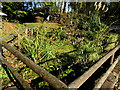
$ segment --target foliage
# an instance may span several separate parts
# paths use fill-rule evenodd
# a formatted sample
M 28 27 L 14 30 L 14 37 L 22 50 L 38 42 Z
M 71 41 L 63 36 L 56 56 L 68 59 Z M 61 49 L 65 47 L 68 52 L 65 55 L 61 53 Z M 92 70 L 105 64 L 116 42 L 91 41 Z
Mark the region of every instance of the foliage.
M 110 8 L 108 10 L 103 17 L 103 19 L 105 22 L 105 24 L 111 25 L 111 23 L 117 23 L 115 22 L 119 23 L 120 22 L 119 17 L 120 19 L 120 12 L 119 14 L 120 6 L 120 2 L 111 2 L 108 7 Z
M 73 71 L 72 69 L 68 68 L 64 71 L 62 65 L 64 65 L 62 61 L 61 63 L 61 57 L 58 56 L 62 54 L 60 53 L 66 53 L 70 51 L 74 50 L 73 46 L 71 45 L 69 41 L 67 41 L 66 31 L 61 28 L 57 29 L 44 28 L 44 26 L 36 28 L 35 29 L 31 29 L 29 33 L 27 34 L 26 35 L 23 39 L 21 38 L 21 43 L 20 41 L 21 47 L 21 52 L 24 54 L 36 63 L 39 64 L 40 64 L 40 66 L 44 68 L 48 71 L 52 73 L 53 71 L 53 76 L 57 70 L 58 73 L 55 75 L 60 79 L 61 79 L 66 76 Z M 25 66 L 21 73 L 26 80 L 33 79 L 32 77 L 36 78 L 38 77 L 35 73 Z M 42 85 L 43 85 L 41 81 L 39 84 Z M 15 68 L 18 70 L 19 70 L 19 68 Z M 64 57 L 63 60 L 65 60 Z M 18 36 L 21 37 L 20 35 Z M 66 62 L 68 62 L 67 60 Z
M 18 3 L 12 2 L 7 3 L 9 2 L 3 2 L 2 5 L 3 5 L 3 9 L 2 9 L 4 13 L 5 13 L 9 16 L 7 17 L 9 21 L 13 20 L 18 21 L 16 20 L 20 21 L 21 19 L 24 20 L 21 18 L 26 17 L 24 16 L 28 14 L 24 11 L 23 10 L 24 3 L 22 2 L 16 2 Z
M 44 20 L 44 18 L 37 16 L 35 17 L 36 21 L 37 22 L 41 22 L 41 24 Z
M 85 6 L 90 3 L 79 3 L 78 1 L 77 6 L 73 6 L 74 10 L 74 11 L 70 13 L 71 18 L 72 16 L 73 22 L 72 29 L 70 28 L 71 26 L 69 25 L 68 27 L 72 30 L 70 31 L 73 35 L 71 36 L 74 37 L 74 42 L 73 42 L 75 47 L 77 51 L 75 56 L 78 61 L 78 63 L 80 62 L 84 64 L 91 62 L 95 62 L 97 60 L 101 58 L 102 54 L 104 54 L 103 52 L 107 50 L 108 51 L 115 47 L 117 45 L 118 41 L 118 36 L 116 35 L 114 36 L 116 44 L 111 42 L 111 46 L 112 45 L 110 48 L 110 42 L 108 43 L 109 40 L 111 40 L 111 35 L 113 34 L 109 34 L 110 31 L 109 26 L 105 25 L 101 20 L 101 16 L 100 15 L 102 10 L 100 10 L 101 7 L 102 9 L 102 6 L 98 7 L 99 9 L 96 9 L 92 7 L 94 7 L 93 4 L 90 4 L 90 8 L 86 8 L 89 6 Z M 91 11 L 91 13 L 88 12 Z M 75 3 L 70 3 L 73 4 Z M 79 8 L 80 6 L 80 10 Z
M 23 49 L 23 53 L 25 53 L 29 58 L 31 55 L 31 59 L 35 60 L 34 61 L 38 60 L 42 61 L 44 59 L 55 58 L 55 52 L 56 54 L 55 47 L 56 47 L 57 43 L 56 42 L 60 42 L 60 40 L 65 38 L 65 35 L 63 34 L 64 32 L 60 29 L 59 31 L 55 31 L 57 30 L 50 32 L 52 31 L 47 32 L 45 28 L 44 30 L 43 26 L 42 28 L 38 28 L 36 31 L 36 29 L 32 29 L 31 31 L 32 35 L 31 37 L 26 36 L 23 40 L 23 42 L 21 42 L 22 47 L 24 47 Z M 56 43 L 56 45 L 54 45 L 55 43 Z
M 109 19 L 113 22 L 114 21 L 120 18 L 119 14 L 120 15 L 118 11 L 120 10 L 119 5 L 120 3 L 111 2 L 110 5 L 109 5 L 104 2 L 95 2 L 97 3 L 90 2 L 92 3 L 84 2 L 67 2 L 67 3 L 65 2 L 34 2 L 3 2 L 2 5 L 3 5 L 3 9 L 2 9 L 4 13 L 5 13 L 9 16 L 7 17 L 9 21 L 13 20 L 14 18 L 17 22 L 17 20 L 20 22 L 33 22 L 35 21 L 35 17 L 38 16 L 43 17 L 45 21 L 48 15 L 52 16 L 51 17 L 51 22 L 52 20 L 57 21 L 53 19 L 59 18 L 63 14 L 69 15 L 69 12 L 66 13 L 66 9 L 67 10 L 71 9 L 71 13 L 72 11 L 74 14 L 75 15 L 71 16 L 74 20 L 74 18 L 78 18 L 80 17 L 76 17 L 76 16 L 79 12 L 79 16 L 81 17 L 81 15 L 87 15 L 88 17 L 94 15 L 94 11 L 95 12 L 97 11 L 100 15 L 101 16 L 103 21 L 104 21 L 108 24 Z M 104 19 L 108 18 L 107 20 Z M 61 19 L 63 18 L 62 16 Z M 32 19 L 27 19 L 30 18 Z M 38 6 L 39 4 L 39 8 Z M 68 4 L 68 7 L 67 5 Z M 70 21 L 70 18 L 69 19 Z M 63 20 L 64 22 L 64 19 Z
M 105 25 L 103 21 L 102 22 L 103 18 L 102 13 L 104 16 L 107 9 L 104 9 L 106 5 L 105 3 L 97 3 L 95 6 L 94 3 L 90 3 L 76 2 L 77 3 L 71 2 L 70 5 L 72 8 L 72 12 L 67 13 L 60 13 L 63 11 L 59 7 L 63 6 L 60 2 L 58 6 L 56 6 L 56 3 L 50 3 L 45 2 L 41 3 L 37 3 L 42 5 L 44 7 L 24 11 L 20 10 L 11 12 L 14 14 L 19 14 L 16 16 L 17 20 L 26 16 L 32 17 L 33 19 L 37 16 L 38 21 L 42 19 L 38 16 L 43 16 L 45 21 L 45 17 L 50 14 L 53 21 L 54 20 L 58 20 L 58 24 L 59 23 L 63 25 L 66 27 L 54 28 L 48 28 L 48 26 L 41 26 L 40 24 L 36 24 L 40 26 L 36 28 L 31 28 L 28 32 L 18 35 L 20 39 L 20 43 L 18 47 L 20 47 L 21 52 L 32 60 L 37 64 L 39 65 L 54 75 L 58 78 L 64 81 L 68 84 L 69 84 L 69 80 L 68 83 L 66 78 L 70 77 L 71 80 L 75 78 L 83 73 L 92 65 L 104 55 L 117 45 L 119 43 L 118 38 L 119 40 L 119 35 L 110 33 L 110 31 L 109 26 Z M 38 75 L 33 72 L 33 71 L 23 64 L 21 64 L 22 70 L 18 67 L 14 67 L 22 74 L 25 80 L 31 80 L 39 77 Z M 40 85 L 44 85 L 48 86 L 48 83 L 45 82 L 41 80 L 39 84 Z M 11 6 L 14 4 L 9 2 L 8 7 L 9 5 L 8 11 L 12 11 Z M 31 24 L 27 23 L 26 26 L 36 25 L 35 23 Z M 3 6 L 7 7 L 6 2 Z M 11 15 L 10 13 L 11 17 L 14 17 Z M 48 23 L 46 24 L 50 26 Z M 24 38 L 21 37 L 24 36 Z M 43 22 L 43 17 L 42 20 Z M 78 68 L 79 65 L 79 70 Z

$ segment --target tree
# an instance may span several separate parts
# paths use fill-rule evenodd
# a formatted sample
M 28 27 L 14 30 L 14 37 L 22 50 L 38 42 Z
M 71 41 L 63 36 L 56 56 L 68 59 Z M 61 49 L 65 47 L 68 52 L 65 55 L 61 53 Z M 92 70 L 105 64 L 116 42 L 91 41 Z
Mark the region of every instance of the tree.
M 24 19 L 27 14 L 26 10 L 25 12 L 24 9 L 24 3 L 22 2 L 16 2 L 18 3 L 14 2 L 8 2 L 10 3 L 6 2 L 3 2 L 2 5 L 3 5 L 3 9 L 2 9 L 4 13 L 5 13 L 9 16 L 6 18 L 10 21 L 18 21 L 22 22 L 23 19 L 24 21 Z

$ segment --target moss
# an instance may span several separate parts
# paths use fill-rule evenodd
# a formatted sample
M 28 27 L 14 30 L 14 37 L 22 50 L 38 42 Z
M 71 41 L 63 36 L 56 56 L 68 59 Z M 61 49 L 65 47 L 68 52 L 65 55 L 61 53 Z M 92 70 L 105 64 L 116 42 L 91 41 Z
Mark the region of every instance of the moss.
M 93 53 L 89 55 L 89 61 L 96 60 L 98 60 L 100 57 L 97 52 L 95 53 Z
M 60 54 L 61 53 L 66 53 L 74 50 L 76 49 L 72 46 L 74 45 L 62 45 L 64 46 L 55 47 L 56 51 Z
M 109 37 L 107 41 L 108 43 L 112 43 L 117 41 L 119 36 L 117 35 L 119 34 L 115 34 L 111 33 L 113 34 L 109 34 Z
M 110 44 L 109 43 L 105 49 L 107 51 L 109 51 L 114 48 L 116 44 L 114 43 Z

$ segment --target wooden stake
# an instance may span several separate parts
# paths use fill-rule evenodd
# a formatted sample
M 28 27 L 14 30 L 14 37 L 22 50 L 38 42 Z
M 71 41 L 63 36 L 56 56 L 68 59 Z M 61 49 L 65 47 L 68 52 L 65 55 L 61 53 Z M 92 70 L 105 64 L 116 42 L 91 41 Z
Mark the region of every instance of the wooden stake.
M 113 64 L 114 58 L 114 54 L 113 54 L 111 59 L 110 64 Z

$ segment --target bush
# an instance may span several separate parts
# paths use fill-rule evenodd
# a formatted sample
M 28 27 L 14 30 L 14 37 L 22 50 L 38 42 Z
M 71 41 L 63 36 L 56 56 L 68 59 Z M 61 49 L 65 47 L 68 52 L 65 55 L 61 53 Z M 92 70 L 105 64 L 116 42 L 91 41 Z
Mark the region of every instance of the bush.
M 39 16 L 36 16 L 35 19 L 36 23 L 37 22 L 43 23 L 44 22 L 44 18 Z

